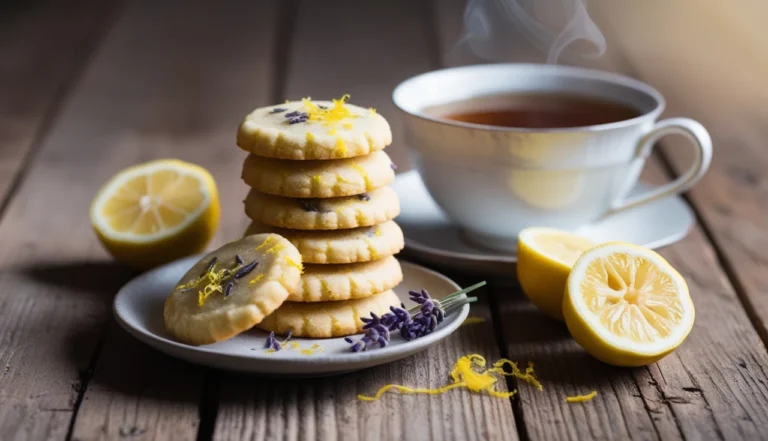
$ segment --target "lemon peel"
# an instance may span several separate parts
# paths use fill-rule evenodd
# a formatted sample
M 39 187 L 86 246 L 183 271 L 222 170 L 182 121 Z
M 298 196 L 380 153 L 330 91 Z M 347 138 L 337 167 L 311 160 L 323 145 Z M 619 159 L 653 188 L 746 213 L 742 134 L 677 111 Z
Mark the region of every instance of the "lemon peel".
M 589 401 L 596 397 L 597 393 L 598 392 L 594 390 L 588 394 L 583 395 L 571 396 L 567 396 L 565 399 L 566 402 L 571 403 L 584 402 Z
M 517 394 L 517 390 L 507 392 L 496 390 L 494 386 L 500 378 L 507 376 L 513 376 L 535 386 L 538 390 L 542 390 L 542 385 L 535 377 L 533 363 L 529 363 L 525 372 L 520 371 L 516 362 L 503 358 L 494 363 L 491 368 L 486 369 L 487 362 L 485 358 L 478 354 L 470 354 L 461 357 L 456 361 L 450 374 L 453 383 L 437 388 L 414 388 L 402 385 L 390 384 L 383 386 L 372 396 L 358 395 L 358 399 L 362 401 L 375 401 L 379 399 L 388 391 L 395 390 L 403 394 L 413 394 L 438 395 L 457 388 L 464 388 L 475 393 L 484 393 L 495 398 L 511 398 Z M 511 373 L 504 370 L 506 365 L 511 367 Z
M 346 119 L 353 119 L 360 116 L 351 112 L 345 105 L 350 98 L 350 94 L 345 94 L 339 99 L 332 99 L 333 105 L 329 108 L 325 109 L 312 102 L 311 97 L 303 98 L 302 101 L 310 122 L 311 121 L 324 123 L 328 125 L 342 121 Z

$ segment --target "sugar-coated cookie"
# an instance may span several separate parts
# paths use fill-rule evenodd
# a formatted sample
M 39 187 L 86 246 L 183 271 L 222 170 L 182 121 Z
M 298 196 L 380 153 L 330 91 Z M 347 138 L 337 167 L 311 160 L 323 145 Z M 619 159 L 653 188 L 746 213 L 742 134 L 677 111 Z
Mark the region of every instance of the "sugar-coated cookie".
M 350 264 L 329 265 L 325 264 L 306 264 L 298 288 L 290 294 L 287 300 L 295 302 L 310 302 L 335 301 L 364 298 L 393 288 L 401 282 L 403 277 L 399 261 L 394 257 L 387 257 L 376 261 Z
M 340 230 L 292 230 L 268 226 L 254 221 L 247 228 L 245 235 L 266 233 L 270 232 L 279 234 L 289 240 L 300 252 L 305 263 L 328 264 L 341 264 L 371 261 L 396 254 L 404 248 L 404 238 L 402 230 L 394 221 L 388 221 L 374 226 Z
M 392 136 L 388 122 L 373 109 L 366 109 L 346 103 L 346 96 L 341 99 L 331 101 L 313 101 L 306 99 L 257 109 L 250 113 L 240 125 L 237 137 L 237 145 L 244 150 L 259 156 L 284 159 L 301 160 L 350 158 L 364 155 L 383 149 L 392 142 Z
M 280 196 L 302 198 L 325 198 L 355 195 L 378 189 L 391 183 L 395 176 L 391 160 L 382 150 L 364 156 L 331 161 L 316 160 L 306 161 L 290 161 L 249 155 L 243 166 L 242 177 L 248 186 L 264 193 Z
M 375 225 L 392 219 L 400 213 L 399 201 L 395 191 L 388 186 L 361 195 L 324 199 L 287 198 L 265 194 L 252 189 L 244 202 L 246 215 L 253 220 L 272 226 L 302 230 L 330 230 L 354 228 Z
M 228 339 L 256 325 L 279 307 L 298 286 L 302 269 L 302 260 L 298 251 L 287 239 L 275 234 L 260 234 L 245 237 L 240 240 L 227 244 L 205 256 L 184 275 L 165 301 L 164 310 L 165 325 L 167 332 L 179 341 L 193 345 L 209 344 Z
M 389 311 L 389 307 L 400 305 L 400 300 L 394 292 L 390 290 L 372 296 L 361 299 L 330 302 L 318 302 L 314 303 L 298 302 L 287 302 L 256 326 L 267 331 L 273 331 L 277 334 L 285 334 L 289 329 L 296 337 L 323 338 L 341 337 L 361 333 L 363 324 L 359 317 L 369 317 L 372 312 L 380 316 Z

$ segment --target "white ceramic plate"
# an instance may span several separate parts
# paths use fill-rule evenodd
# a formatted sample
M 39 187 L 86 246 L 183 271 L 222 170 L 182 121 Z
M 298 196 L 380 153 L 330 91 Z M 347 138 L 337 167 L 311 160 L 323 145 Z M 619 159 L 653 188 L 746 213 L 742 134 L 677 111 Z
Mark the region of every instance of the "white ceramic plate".
M 401 213 L 396 220 L 404 232 L 407 253 L 418 260 L 463 272 L 469 272 L 515 278 L 516 254 L 491 250 L 468 241 L 461 228 L 446 216 L 429 194 L 417 171 L 413 170 L 398 175 L 393 186 L 400 199 Z M 695 218 L 686 203 L 679 197 L 670 197 L 626 211 L 585 227 L 578 232 L 597 242 L 622 241 L 653 248 L 657 248 L 671 244 L 685 237 L 694 224 Z M 634 192 L 645 191 L 648 187 L 639 183 Z
M 301 349 L 309 348 L 314 344 L 319 344 L 323 351 L 304 356 L 298 349 L 287 349 L 269 354 L 264 347 L 268 333 L 255 329 L 243 333 L 229 340 L 206 346 L 196 347 L 174 341 L 164 330 L 163 304 L 168 294 L 183 275 L 201 256 L 192 256 L 174 262 L 146 273 L 132 280 L 119 291 L 114 301 L 114 311 L 118 322 L 130 333 L 143 342 L 169 355 L 194 363 L 218 368 L 266 375 L 307 377 L 329 375 L 358 370 L 398 360 L 421 351 L 445 338 L 460 326 L 469 313 L 469 304 L 449 315 L 432 334 L 409 342 L 394 333 L 390 345 L 384 348 L 357 353 L 349 352 L 349 345 L 342 338 L 328 339 L 291 339 L 298 343 Z M 460 289 L 456 283 L 442 275 L 412 263 L 402 262 L 404 281 L 394 290 L 408 308 L 414 305 L 408 297 L 408 291 L 426 289 L 433 297 L 440 298 Z

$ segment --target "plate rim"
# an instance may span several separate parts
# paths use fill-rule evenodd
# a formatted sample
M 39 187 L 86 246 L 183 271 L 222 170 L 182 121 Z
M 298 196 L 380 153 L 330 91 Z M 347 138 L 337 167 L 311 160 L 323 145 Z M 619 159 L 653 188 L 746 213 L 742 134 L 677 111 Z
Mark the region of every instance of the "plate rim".
M 159 272 L 166 271 L 172 266 L 180 265 L 182 261 L 196 261 L 204 254 L 200 254 L 179 259 L 136 276 L 121 287 L 112 302 L 113 313 L 118 324 L 135 338 L 153 348 L 168 355 L 196 364 L 221 367 L 218 363 L 206 363 L 194 361 L 190 357 L 206 357 L 233 362 L 241 361 L 250 363 L 263 361 L 265 369 L 253 369 L 244 364 L 242 371 L 256 373 L 281 373 L 267 367 L 270 365 L 283 366 L 287 363 L 297 370 L 321 367 L 327 367 L 306 374 L 335 372 L 326 368 L 340 365 L 351 364 L 359 365 L 368 363 L 369 365 L 357 368 L 350 366 L 351 370 L 364 369 L 377 359 L 384 359 L 381 365 L 395 360 L 388 357 L 403 358 L 419 352 L 451 335 L 458 329 L 469 314 L 470 305 L 466 304 L 460 309 L 452 320 L 448 321 L 434 332 L 418 339 L 393 346 L 377 349 L 373 351 L 324 354 L 314 355 L 310 357 L 282 358 L 269 357 L 258 351 L 248 354 L 224 353 L 209 349 L 211 345 L 197 346 L 187 345 L 154 333 L 141 326 L 136 326 L 122 315 L 119 305 L 126 302 L 125 297 L 133 285 L 141 283 L 146 279 Z M 456 290 L 462 289 L 456 282 L 443 274 L 415 263 L 398 259 L 401 264 L 441 279 Z M 222 368 L 232 370 L 240 370 L 232 368 Z

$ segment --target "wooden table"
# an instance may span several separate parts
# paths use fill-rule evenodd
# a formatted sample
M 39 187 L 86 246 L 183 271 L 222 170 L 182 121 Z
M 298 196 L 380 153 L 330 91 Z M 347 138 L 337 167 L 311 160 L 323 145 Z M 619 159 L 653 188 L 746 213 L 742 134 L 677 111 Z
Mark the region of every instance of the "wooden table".
M 707 103 L 707 96 L 722 97 L 729 86 L 738 89 L 740 73 L 689 75 L 703 57 L 689 56 L 676 65 L 669 41 L 633 39 L 640 25 L 630 19 L 640 7 L 598 2 L 596 17 L 612 43 L 604 65 L 651 82 L 670 98 L 670 114 L 694 116 L 711 129 L 717 151 L 707 177 L 687 196 L 700 221 L 685 240 L 661 252 L 687 278 L 697 310 L 696 326 L 682 348 L 658 363 L 638 369 L 615 369 L 592 359 L 571 339 L 563 325 L 542 317 L 511 283 L 495 282 L 481 293 L 482 303 L 473 306 L 473 315 L 487 317 L 487 322 L 464 327 L 442 344 L 403 361 L 340 377 L 312 380 L 266 380 L 195 366 L 167 357 L 138 342 L 117 326 L 110 311 L 113 294 L 136 273 L 113 263 L 99 245 L 89 225 L 87 208 L 99 185 L 125 166 L 160 157 L 176 157 L 205 165 L 215 175 L 222 194 L 223 219 L 216 243 L 238 236 L 247 224 L 240 205 L 246 191 L 238 176 L 244 154 L 233 145 L 236 126 L 249 109 L 304 96 L 327 98 L 350 93 L 356 102 L 373 105 L 392 122 L 396 140 L 388 151 L 399 164 L 407 165 L 401 127 L 389 98 L 393 86 L 406 77 L 445 65 L 461 26 L 462 0 L 364 2 L 352 0 L 315 1 L 273 0 L 243 2 L 74 0 L 67 7 L 52 1 L 5 3 L 0 10 L 0 440 L 52 439 L 56 440 L 401 439 L 768 439 L 768 212 L 768 160 L 765 100 L 751 112 L 721 112 Z M 371 393 L 386 382 L 434 388 L 445 384 L 453 361 L 467 353 L 534 363 L 544 391 L 511 380 L 506 386 L 520 391 L 511 401 L 455 391 L 436 397 L 391 395 L 375 403 L 358 402 L 355 394 Z M 683 149 L 673 145 L 652 158 L 644 179 L 661 183 L 686 166 Z M 586 404 L 567 404 L 563 398 L 597 389 L 599 396 Z M 449 273 L 463 284 L 478 280 L 474 277 Z M 750 95 L 765 96 L 764 86 Z

